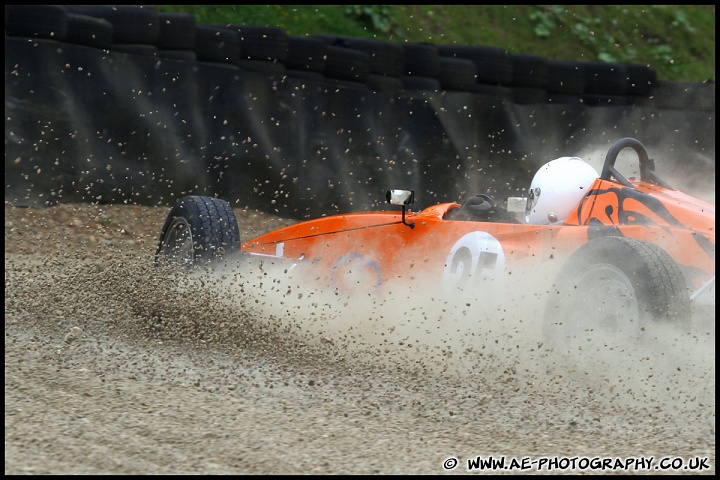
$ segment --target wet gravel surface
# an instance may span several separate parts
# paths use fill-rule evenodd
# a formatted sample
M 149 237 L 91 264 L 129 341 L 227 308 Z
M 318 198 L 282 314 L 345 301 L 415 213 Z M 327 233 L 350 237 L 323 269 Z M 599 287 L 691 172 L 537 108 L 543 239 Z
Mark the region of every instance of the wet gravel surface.
M 118 205 L 61 205 L 44 209 L 5 206 L 5 474 L 416 474 L 467 473 L 468 460 L 479 456 L 534 461 L 525 473 L 570 473 L 567 459 L 655 459 L 702 460 L 707 469 L 680 472 L 715 474 L 715 331 L 697 327 L 687 336 L 661 331 L 649 342 L 617 349 L 591 348 L 568 357 L 549 351 L 538 338 L 536 317 L 519 305 L 487 312 L 470 305 L 451 305 L 427 295 L 417 298 L 404 291 L 391 301 L 340 300 L 311 289 L 303 278 L 286 278 L 271 271 L 201 273 L 188 276 L 152 268 L 157 236 L 169 209 Z M 242 237 L 248 238 L 291 222 L 265 214 L 237 209 Z M 580 473 L 679 473 L 675 470 L 633 470 L 584 470 Z M 558 459 L 551 470 L 538 468 L 540 459 Z

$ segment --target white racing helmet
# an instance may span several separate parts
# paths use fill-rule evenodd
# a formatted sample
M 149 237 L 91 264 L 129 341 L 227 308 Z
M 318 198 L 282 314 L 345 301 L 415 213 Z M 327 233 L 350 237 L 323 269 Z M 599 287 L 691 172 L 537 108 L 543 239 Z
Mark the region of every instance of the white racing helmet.
M 526 223 L 533 224 L 551 224 L 564 221 L 573 209 L 577 206 L 592 184 L 599 176 L 593 167 L 577 157 L 562 157 L 551 161 L 540 167 L 533 178 L 528 194 L 526 209 Z

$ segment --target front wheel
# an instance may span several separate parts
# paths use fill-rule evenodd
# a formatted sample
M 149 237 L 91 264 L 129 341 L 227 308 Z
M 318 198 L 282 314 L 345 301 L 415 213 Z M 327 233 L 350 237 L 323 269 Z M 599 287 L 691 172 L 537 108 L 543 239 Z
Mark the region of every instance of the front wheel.
M 689 293 L 681 270 L 671 256 L 661 248 L 651 243 L 629 238 L 609 236 L 595 239 L 579 248 L 568 260 L 561 270 L 551 290 L 545 311 L 545 338 L 555 345 L 574 348 L 594 340 L 638 340 L 647 330 L 662 323 L 688 327 L 692 314 Z
M 188 269 L 198 265 L 208 265 L 240 251 L 240 238 L 238 224 L 231 207 L 226 200 L 203 196 L 184 196 L 170 211 L 162 229 L 155 257 L 155 266 L 173 266 Z

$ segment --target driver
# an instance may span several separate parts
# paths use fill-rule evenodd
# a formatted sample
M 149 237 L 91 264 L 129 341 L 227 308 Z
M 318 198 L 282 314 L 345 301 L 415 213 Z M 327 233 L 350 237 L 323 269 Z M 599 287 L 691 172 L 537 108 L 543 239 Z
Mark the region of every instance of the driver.
M 528 192 L 525 221 L 529 224 L 552 224 L 564 221 L 568 216 L 579 204 L 588 191 L 590 187 L 599 176 L 594 168 L 578 157 L 561 157 L 545 164 L 535 173 Z

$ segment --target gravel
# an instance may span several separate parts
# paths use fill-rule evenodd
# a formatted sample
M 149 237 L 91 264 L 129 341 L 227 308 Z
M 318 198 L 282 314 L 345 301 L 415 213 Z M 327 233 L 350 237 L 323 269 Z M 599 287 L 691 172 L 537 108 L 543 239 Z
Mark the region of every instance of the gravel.
M 183 275 L 152 268 L 158 234 L 169 209 L 123 205 L 63 204 L 43 209 L 21 208 L 5 205 L 5 474 L 416 474 L 467 473 L 468 460 L 478 456 L 535 461 L 556 457 L 560 462 L 551 473 L 570 473 L 561 467 L 572 458 L 655 458 L 707 459 L 702 473 L 715 473 L 715 357 L 714 312 L 710 329 L 696 327 L 688 336 L 659 329 L 647 343 L 611 347 L 598 344 L 568 356 L 548 350 L 539 338 L 537 315 L 520 304 L 488 311 L 477 305 L 453 305 L 416 286 L 378 301 L 340 299 L 310 286 L 310 281 L 270 270 L 250 270 L 241 276 L 230 270 Z M 244 240 L 293 221 L 254 211 L 235 209 Z M 582 470 L 583 473 L 678 473 L 673 470 L 607 470 Z M 526 473 L 549 472 L 534 463 Z

